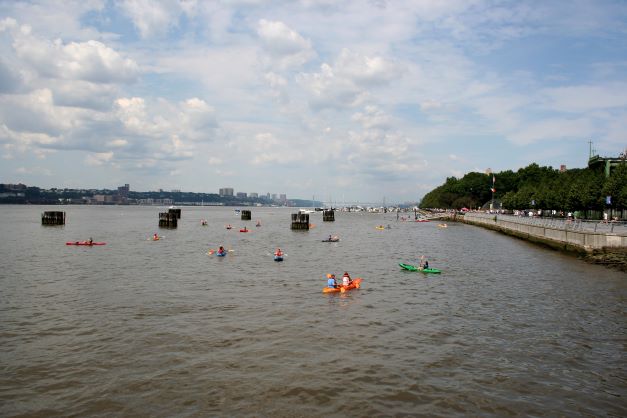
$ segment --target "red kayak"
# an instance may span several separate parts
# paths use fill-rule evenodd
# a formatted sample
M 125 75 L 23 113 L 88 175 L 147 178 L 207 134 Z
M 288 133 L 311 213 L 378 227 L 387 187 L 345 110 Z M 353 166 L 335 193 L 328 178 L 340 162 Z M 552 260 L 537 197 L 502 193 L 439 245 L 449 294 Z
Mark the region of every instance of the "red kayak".
M 76 241 L 74 242 L 66 242 L 66 245 L 72 245 L 87 246 L 106 245 L 106 243 L 104 242 L 94 242 L 90 243 L 89 241 Z
M 244 232 L 245 233 L 250 231 L 246 229 L 245 229 L 240 229 L 239 232 Z

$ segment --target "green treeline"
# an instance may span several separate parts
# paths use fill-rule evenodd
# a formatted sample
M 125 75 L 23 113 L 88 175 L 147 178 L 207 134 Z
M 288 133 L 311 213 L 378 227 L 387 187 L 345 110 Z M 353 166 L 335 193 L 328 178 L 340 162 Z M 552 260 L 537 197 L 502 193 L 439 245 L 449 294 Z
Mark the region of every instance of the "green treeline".
M 614 209 L 627 209 L 627 163 L 618 164 L 607 179 L 602 170 L 595 170 L 587 168 L 566 170 L 562 172 L 551 167 L 542 167 L 534 163 L 515 172 L 510 170 L 494 173 L 495 189 L 494 198 L 500 200 L 505 209 L 535 209 L 567 211 L 598 211 L 610 207 Z M 423 208 L 439 208 L 456 209 L 481 207 L 492 199 L 492 175 L 472 172 L 459 179 L 452 177 L 447 178 L 445 183 L 426 194 L 419 205 Z M 611 205 L 606 205 L 606 196 L 611 196 Z

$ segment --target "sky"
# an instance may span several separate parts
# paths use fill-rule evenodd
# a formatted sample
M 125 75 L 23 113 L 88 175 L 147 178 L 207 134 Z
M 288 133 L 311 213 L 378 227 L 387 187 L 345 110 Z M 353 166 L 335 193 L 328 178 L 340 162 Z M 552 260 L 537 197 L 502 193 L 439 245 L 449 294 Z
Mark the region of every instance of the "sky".
M 414 202 L 449 178 L 474 171 L 519 169 L 534 162 L 549 166 L 586 167 L 590 141 L 601 156 L 616 156 L 627 147 L 627 1 L 618 0 L 520 0 L 358 0 L 212 1 L 190 0 L 78 0 L 18 1 L 0 0 L 0 182 L 52 187 L 113 189 L 128 182 L 133 191 L 168 190 L 215 193 L 224 186 L 239 192 L 284 193 L 289 197 L 341 202 Z

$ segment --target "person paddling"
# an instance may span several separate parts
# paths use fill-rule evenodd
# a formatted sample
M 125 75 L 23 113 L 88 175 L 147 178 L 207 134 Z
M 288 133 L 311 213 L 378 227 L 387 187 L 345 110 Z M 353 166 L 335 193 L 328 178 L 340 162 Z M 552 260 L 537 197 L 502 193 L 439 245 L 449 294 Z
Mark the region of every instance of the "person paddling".
M 222 246 L 220 246 L 217 252 L 217 253 L 221 255 L 225 253 L 224 247 Z
M 154 233 L 153 238 L 153 240 L 158 240 L 159 238 L 160 237 L 156 234 L 158 233 Z
M 419 269 L 422 270 L 427 269 L 429 268 L 429 264 L 427 258 L 426 260 L 425 256 L 421 256 L 421 260 L 419 265 Z
M 338 286 L 336 279 L 334 274 L 327 274 L 328 281 L 327 283 L 327 287 L 332 288 L 337 288 Z
M 342 278 L 343 284 L 343 286 L 349 286 L 352 282 L 352 280 L 348 272 L 345 272 Z
M 275 251 L 275 256 L 280 257 L 284 256 L 283 255 L 283 253 L 280 248 L 277 248 L 276 253 Z

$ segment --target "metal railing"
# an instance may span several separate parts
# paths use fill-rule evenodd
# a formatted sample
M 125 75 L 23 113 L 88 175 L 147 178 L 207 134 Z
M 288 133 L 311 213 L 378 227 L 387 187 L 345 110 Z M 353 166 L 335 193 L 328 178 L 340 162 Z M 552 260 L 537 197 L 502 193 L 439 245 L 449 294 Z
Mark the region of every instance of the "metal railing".
M 611 233 L 619 235 L 627 235 L 627 222 L 623 221 L 595 221 L 589 220 L 542 217 L 517 216 L 513 215 L 488 213 L 472 212 L 466 214 L 470 217 L 495 220 L 495 219 L 508 221 L 514 223 L 564 230 L 581 231 L 597 233 Z

